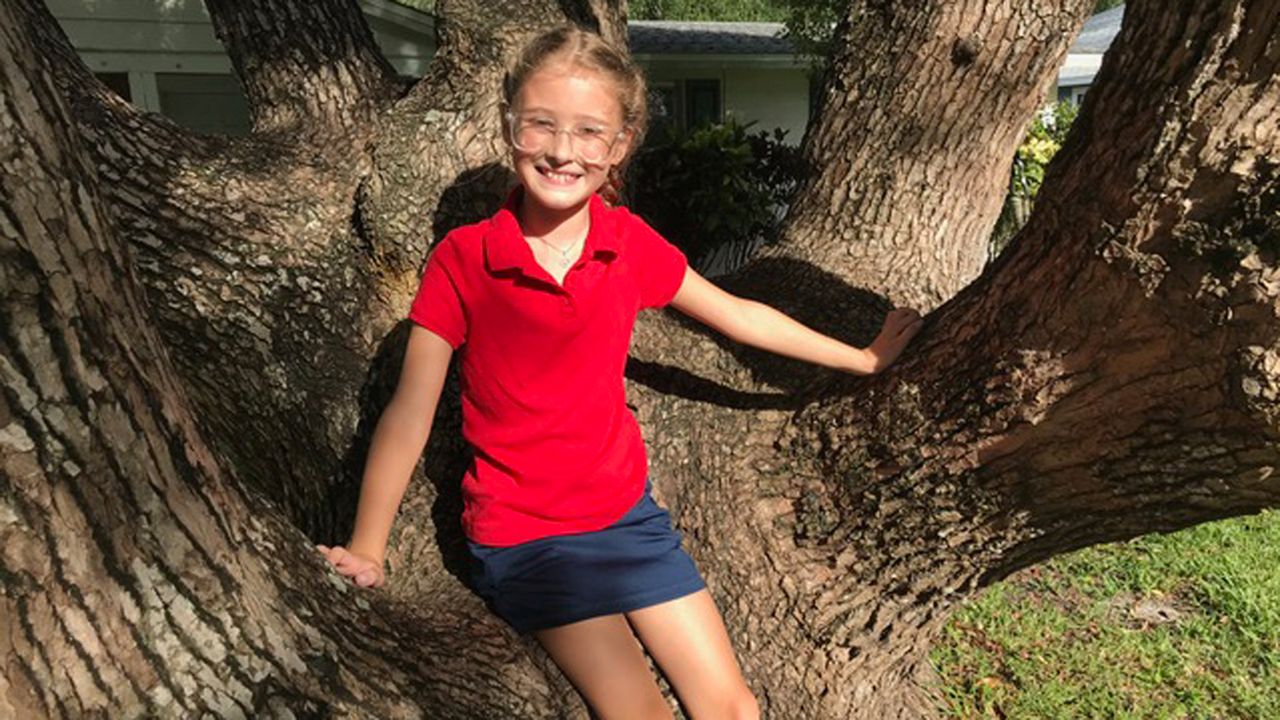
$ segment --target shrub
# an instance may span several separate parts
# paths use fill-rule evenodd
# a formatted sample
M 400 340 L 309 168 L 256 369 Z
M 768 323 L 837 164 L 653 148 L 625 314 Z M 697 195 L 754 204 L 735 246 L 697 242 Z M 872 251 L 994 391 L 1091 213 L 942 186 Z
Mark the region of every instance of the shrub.
M 1023 142 L 1016 152 L 1012 167 L 1009 189 L 990 241 L 990 258 L 997 256 L 1026 222 L 1042 183 L 1047 166 L 1064 142 L 1079 109 L 1072 101 L 1064 100 L 1046 108 L 1034 118 Z
M 781 220 L 802 176 L 802 164 L 798 148 L 784 144 L 785 130 L 750 132 L 752 126 L 731 120 L 724 123 L 704 125 L 691 130 L 678 130 L 665 125 L 655 128 L 632 162 L 627 187 L 629 205 L 664 236 L 683 250 L 700 272 L 711 257 L 727 247 L 746 248 L 744 254 L 776 236 Z

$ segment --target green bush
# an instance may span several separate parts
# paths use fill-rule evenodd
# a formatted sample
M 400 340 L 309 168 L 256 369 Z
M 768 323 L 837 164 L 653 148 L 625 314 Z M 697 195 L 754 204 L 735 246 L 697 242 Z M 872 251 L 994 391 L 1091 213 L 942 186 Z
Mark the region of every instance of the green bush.
M 784 144 L 785 130 L 751 132 L 751 125 L 730 121 L 681 131 L 665 125 L 657 127 L 633 160 L 626 186 L 629 206 L 688 255 L 696 267 L 718 249 L 731 245 L 752 248 L 775 237 L 786 209 L 804 172 L 798 148 Z
M 1068 132 L 1078 113 L 1078 108 L 1073 102 L 1064 100 L 1037 114 L 1033 121 L 1026 137 L 1017 152 L 1013 170 L 1010 192 L 1029 199 L 1034 199 L 1043 181 L 1046 167 L 1065 141 Z
M 1065 99 L 1037 114 L 1015 156 L 1012 167 L 1009 188 L 1002 211 L 992 235 L 990 257 L 995 258 L 1021 228 L 1029 216 L 1036 197 L 1043 182 L 1047 166 L 1064 142 L 1078 111 L 1078 106 Z

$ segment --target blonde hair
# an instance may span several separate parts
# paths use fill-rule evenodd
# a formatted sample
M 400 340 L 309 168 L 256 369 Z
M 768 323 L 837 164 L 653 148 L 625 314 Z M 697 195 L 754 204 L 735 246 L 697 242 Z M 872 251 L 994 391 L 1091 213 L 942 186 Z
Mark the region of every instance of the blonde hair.
M 626 52 L 620 50 L 597 34 L 572 25 L 563 25 L 547 31 L 530 40 L 503 79 L 503 100 L 507 108 L 512 107 L 516 96 L 530 75 L 550 62 L 562 62 L 568 65 L 601 73 L 613 80 L 622 112 L 624 128 L 630 131 L 630 142 L 627 153 L 619 162 L 610 168 L 607 180 L 601 190 L 602 197 L 612 205 L 618 205 L 626 166 L 643 139 L 648 122 L 647 89 L 644 74 Z

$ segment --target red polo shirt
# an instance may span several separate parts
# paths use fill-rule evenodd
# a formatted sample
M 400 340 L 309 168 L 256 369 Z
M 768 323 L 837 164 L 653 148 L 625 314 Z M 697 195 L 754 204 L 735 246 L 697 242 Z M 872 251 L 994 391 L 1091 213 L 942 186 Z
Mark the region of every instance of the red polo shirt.
M 451 231 L 430 253 L 409 318 L 447 341 L 459 353 L 464 437 L 474 450 L 474 461 L 462 480 L 464 533 L 475 543 L 508 546 L 542 537 L 598 530 L 618 520 L 642 496 L 647 472 L 647 459 L 638 423 L 626 404 L 623 374 L 637 311 L 667 304 L 679 289 L 688 263 L 683 253 L 624 207 L 609 208 L 597 194 L 589 199 L 590 228 L 580 257 L 559 285 L 536 261 L 514 214 L 522 188 L 517 187 L 493 218 Z

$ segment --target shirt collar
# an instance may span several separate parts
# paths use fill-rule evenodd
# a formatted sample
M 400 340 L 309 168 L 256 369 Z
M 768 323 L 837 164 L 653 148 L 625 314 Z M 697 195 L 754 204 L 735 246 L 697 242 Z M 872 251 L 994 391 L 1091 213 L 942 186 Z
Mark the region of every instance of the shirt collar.
M 509 193 L 502 207 L 491 219 L 489 227 L 484 236 L 484 251 L 489 270 L 494 271 L 517 268 L 527 275 L 533 274 L 538 265 L 519 225 L 516 214 L 524 187 L 517 185 Z M 589 259 L 603 255 L 614 257 L 618 254 L 617 234 L 613 226 L 613 215 L 598 193 L 593 193 L 588 200 L 590 224 L 582 255 Z

